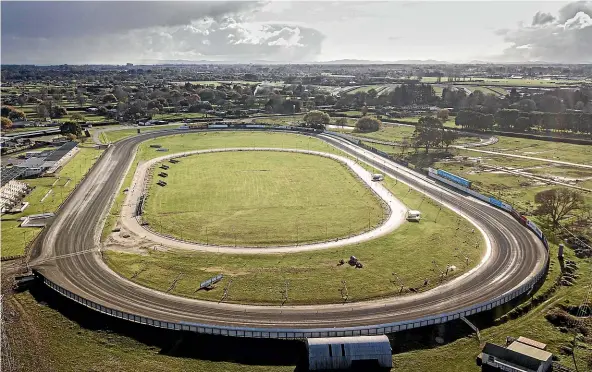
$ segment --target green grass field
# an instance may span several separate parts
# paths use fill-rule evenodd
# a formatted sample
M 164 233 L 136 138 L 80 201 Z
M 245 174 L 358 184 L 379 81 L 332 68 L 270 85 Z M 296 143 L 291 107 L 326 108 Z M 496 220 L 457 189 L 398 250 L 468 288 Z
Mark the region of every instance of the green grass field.
M 383 89 L 384 85 L 365 85 L 367 86 L 362 86 L 352 90 L 346 93 L 347 94 L 354 94 L 363 92 L 367 93 L 369 90 L 373 89 L 379 92 L 380 92 L 381 89 Z
M 115 371 L 119 372 L 148 371 L 176 372 L 181 371 L 212 372 L 293 372 L 295 365 L 274 365 L 271 361 L 261 360 L 258 365 L 248 356 L 236 361 L 238 349 L 232 357 L 224 361 L 210 355 L 199 359 L 194 355 L 177 355 L 174 350 L 164 350 L 172 345 L 162 340 L 136 338 L 116 332 L 110 329 L 98 329 L 93 325 L 82 324 L 63 315 L 55 309 L 40 302 L 29 291 L 4 297 L 2 309 L 18 315 L 18 319 L 3 323 L 3 333 L 6 329 L 9 344 L 3 344 L 3 353 L 5 347 L 9 346 L 11 361 L 18 371 Z M 2 362 L 3 367 L 9 363 L 8 358 L 3 357 Z M 153 332 L 153 329 L 146 329 L 146 333 Z
M 528 156 L 552 160 L 557 160 L 589 165 L 592 164 L 592 146 L 571 144 L 559 142 L 544 141 L 502 136 L 498 136 L 499 142 L 492 146 L 488 146 L 483 150 L 498 151 L 509 154 Z
M 400 126 L 387 124 L 383 124 L 381 128 L 377 132 L 363 133 L 354 133 L 355 136 L 369 138 L 378 140 L 396 142 L 400 142 L 406 139 L 410 144 L 413 142 L 412 138 L 415 128 L 408 126 Z M 453 144 L 459 144 L 473 142 L 478 142 L 478 139 L 474 137 L 463 136 L 458 138 Z
M 159 232 L 186 240 L 219 245 L 240 245 L 253 246 L 282 245 L 324 241 L 356 234 L 374 227 L 383 219 L 383 210 L 379 201 L 351 172 L 348 167 L 334 160 L 314 155 L 276 152 L 235 152 L 196 155 L 184 158 L 168 170 L 167 187 L 157 186 L 159 169 L 155 168 L 150 187 L 144 216 L 153 228 Z
M 22 213 L 16 214 L 6 214 L 2 216 L 1 229 L 1 255 L 5 256 L 20 255 L 24 253 L 25 246 L 37 236 L 41 229 L 37 228 L 20 228 L 18 218 L 25 216 L 38 213 L 52 212 L 56 211 L 58 207 L 80 181 L 101 154 L 102 150 L 98 150 L 88 147 L 81 147 L 79 152 L 58 172 L 59 179 L 56 183 L 56 177 L 47 177 L 24 180 L 25 184 L 26 183 L 36 188 L 23 200 L 31 204 Z M 53 192 L 41 202 L 43 198 L 50 189 Z
M 524 171 L 532 174 L 549 178 L 554 176 L 574 178 L 592 177 L 592 170 L 570 167 L 554 167 L 545 162 L 487 154 L 455 149 L 452 153 L 472 158 L 476 156 L 480 157 L 480 163 L 476 163 L 470 160 L 452 162 L 440 161 L 433 164 L 434 167 L 446 170 L 472 181 L 475 186 L 496 196 L 508 202 L 524 211 L 531 211 L 535 208 L 534 199 L 535 194 L 541 191 L 562 186 L 538 181 L 524 176 L 493 170 L 486 166 L 491 166 L 524 169 Z M 592 204 L 592 194 L 583 192 L 585 199 Z M 587 187 L 587 182 L 577 181 L 573 185 Z

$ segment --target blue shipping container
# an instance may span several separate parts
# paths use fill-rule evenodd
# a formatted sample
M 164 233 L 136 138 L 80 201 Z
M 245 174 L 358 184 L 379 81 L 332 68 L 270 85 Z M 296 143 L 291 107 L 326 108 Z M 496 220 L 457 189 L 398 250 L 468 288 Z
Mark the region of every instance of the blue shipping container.
M 471 184 L 471 182 L 463 178 L 450 173 L 442 170 L 437 170 L 437 174 L 442 177 L 452 181 L 468 188 L 470 188 Z

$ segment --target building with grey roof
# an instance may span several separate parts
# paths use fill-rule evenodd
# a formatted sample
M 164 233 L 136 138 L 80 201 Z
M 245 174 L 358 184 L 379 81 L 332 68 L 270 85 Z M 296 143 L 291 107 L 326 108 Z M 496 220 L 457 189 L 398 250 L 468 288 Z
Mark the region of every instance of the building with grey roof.
M 483 371 L 533 372 L 545 372 L 550 370 L 552 365 L 552 354 L 544 350 L 526 343 L 514 341 L 508 347 L 504 347 L 491 343 L 486 343 L 480 355 L 477 359 L 477 365 L 481 366 Z
M 310 338 L 306 340 L 306 344 L 308 352 L 308 364 L 309 370 L 324 370 L 347 369 L 360 364 L 371 364 L 378 367 L 387 368 L 392 368 L 392 351 L 388 337 L 384 335 L 378 336 L 337 337 L 323 338 Z

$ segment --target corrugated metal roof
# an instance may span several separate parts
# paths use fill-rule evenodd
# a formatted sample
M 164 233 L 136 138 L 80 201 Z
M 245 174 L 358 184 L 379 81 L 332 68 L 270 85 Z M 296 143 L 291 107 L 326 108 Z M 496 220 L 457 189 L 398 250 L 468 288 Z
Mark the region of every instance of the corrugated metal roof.
M 22 168 L 38 168 L 42 166 L 45 160 L 44 158 L 31 157 L 24 162 L 18 165 L 17 166 L 17 167 Z
M 376 361 L 380 367 L 392 367 L 392 352 L 389 340 L 385 334 L 378 336 L 341 337 L 319 338 L 311 338 L 307 339 L 308 360 L 310 370 L 326 369 L 341 369 L 350 368 L 355 361 Z
M 507 349 L 511 350 L 541 361 L 545 361 L 549 360 L 552 356 L 552 354 L 548 352 L 538 348 L 519 342 L 514 341 L 511 345 L 509 345 Z
M 515 365 L 537 371 L 542 362 L 542 361 L 517 351 L 494 344 L 490 343 L 486 343 L 482 351 L 484 353 L 492 356 L 499 360 L 514 364 Z
M 323 345 L 332 344 L 352 344 L 374 342 L 385 342 L 389 343 L 389 338 L 385 335 L 379 335 L 375 336 L 365 336 L 343 337 L 314 338 L 307 339 L 307 345 L 315 345 L 319 344 Z
M 524 344 L 529 345 L 542 350 L 546 350 L 547 345 L 541 342 L 534 340 L 521 336 L 520 335 L 516 341 L 520 342 Z
M 10 181 L 17 178 L 22 175 L 25 171 L 25 169 L 24 168 L 14 167 L 2 167 L 1 174 L 1 186 L 3 186 L 9 182 Z
M 65 155 L 74 148 L 78 145 L 78 143 L 74 141 L 69 141 L 64 144 L 59 148 L 49 155 L 46 160 L 49 161 L 58 161 Z

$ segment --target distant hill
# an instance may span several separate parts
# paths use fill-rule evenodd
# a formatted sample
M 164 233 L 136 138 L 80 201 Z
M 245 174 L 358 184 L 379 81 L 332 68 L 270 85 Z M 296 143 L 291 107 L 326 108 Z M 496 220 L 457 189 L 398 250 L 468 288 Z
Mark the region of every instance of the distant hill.
M 438 64 L 450 64 L 446 61 L 430 60 L 406 60 L 384 61 L 367 60 L 347 59 L 343 59 L 341 60 L 337 60 L 321 62 L 315 62 L 321 64 L 417 64 L 431 64 L 429 65 Z

